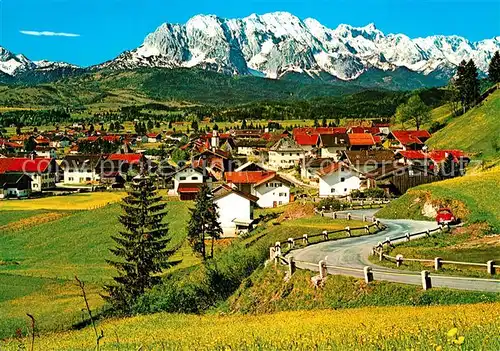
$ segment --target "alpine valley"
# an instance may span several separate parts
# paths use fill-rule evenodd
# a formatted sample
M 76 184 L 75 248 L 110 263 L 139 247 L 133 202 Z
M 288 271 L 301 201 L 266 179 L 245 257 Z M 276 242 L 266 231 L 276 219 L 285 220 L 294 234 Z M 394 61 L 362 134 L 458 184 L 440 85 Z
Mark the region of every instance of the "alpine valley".
M 163 24 L 146 37 L 142 45 L 132 51 L 126 51 L 114 59 L 91 67 L 81 68 L 69 64 L 44 61 L 33 62 L 21 54 L 16 55 L 0 47 L 0 82 L 37 83 L 50 81 L 73 75 L 100 70 L 134 70 L 140 68 L 196 68 L 231 75 L 255 76 L 276 79 L 320 80 L 327 83 L 353 81 L 360 87 L 382 87 L 392 89 L 412 89 L 427 86 L 443 86 L 453 74 L 460 61 L 473 59 L 481 72 L 486 72 L 489 62 L 495 51 L 500 50 L 500 36 L 476 42 L 472 42 L 463 37 L 438 35 L 412 39 L 403 34 L 385 34 L 372 24 L 360 28 L 342 24 L 334 29 L 327 28 L 313 18 L 302 20 L 287 12 L 276 12 L 262 15 L 253 14 L 243 19 L 225 19 L 210 15 L 196 15 L 185 24 Z

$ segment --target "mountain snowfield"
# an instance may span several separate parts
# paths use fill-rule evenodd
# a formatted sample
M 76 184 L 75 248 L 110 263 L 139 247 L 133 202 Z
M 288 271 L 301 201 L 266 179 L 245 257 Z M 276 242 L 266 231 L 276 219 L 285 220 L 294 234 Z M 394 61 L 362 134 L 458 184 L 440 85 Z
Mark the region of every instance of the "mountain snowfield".
M 117 58 L 95 67 L 102 68 L 129 69 L 139 67 L 200 67 L 230 74 L 252 74 L 276 79 L 289 72 L 305 73 L 313 77 L 325 72 L 342 80 L 354 80 L 371 67 L 386 71 L 404 68 L 426 75 L 437 71 L 452 72 L 463 59 L 468 60 L 472 58 L 482 72 L 486 72 L 491 58 L 495 51 L 500 50 L 500 36 L 477 42 L 471 42 L 460 36 L 436 36 L 412 39 L 403 34 L 384 34 L 372 24 L 359 28 L 341 24 L 335 29 L 328 28 L 312 18 L 301 20 L 288 12 L 277 12 L 261 15 L 254 14 L 242 19 L 225 19 L 210 15 L 196 15 L 185 24 L 163 24 L 154 32 L 148 35 L 141 46 L 134 50 L 125 52 Z
M 0 46 L 0 71 L 10 76 L 15 76 L 21 73 L 25 73 L 31 71 L 37 70 L 38 72 L 47 70 L 47 71 L 59 69 L 64 68 L 78 68 L 77 66 L 66 63 L 60 62 L 53 62 L 45 60 L 37 61 L 32 61 L 28 59 L 28 58 L 21 54 L 15 54 Z
M 115 59 L 89 68 L 93 70 L 105 68 L 114 69 L 133 69 L 141 67 L 188 68 L 195 67 L 235 75 L 253 75 L 277 79 L 290 72 L 305 74 L 311 77 L 331 77 L 346 81 L 353 80 L 374 69 L 389 73 L 399 68 L 429 77 L 439 77 L 441 83 L 446 81 L 453 73 L 457 65 L 463 60 L 472 59 L 484 74 L 495 51 L 500 50 L 500 36 L 476 42 L 471 42 L 460 36 L 436 36 L 412 39 L 403 34 L 384 34 L 372 24 L 360 28 L 342 24 L 335 29 L 328 28 L 312 18 L 301 20 L 288 12 L 276 12 L 262 15 L 253 14 L 243 19 L 225 19 L 210 15 L 196 15 L 185 24 L 163 24 L 154 32 L 148 35 L 140 47 L 123 53 Z M 65 63 L 45 61 L 32 61 L 21 54 L 15 55 L 0 46 L 0 73 L 15 77 L 41 74 L 57 77 L 83 71 L 76 66 Z

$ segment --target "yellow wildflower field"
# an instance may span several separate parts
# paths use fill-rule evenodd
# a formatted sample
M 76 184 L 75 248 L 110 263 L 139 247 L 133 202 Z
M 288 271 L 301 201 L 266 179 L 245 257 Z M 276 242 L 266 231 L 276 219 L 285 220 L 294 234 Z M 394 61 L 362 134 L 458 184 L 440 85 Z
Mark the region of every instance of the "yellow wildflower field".
M 37 199 L 15 200 L 10 200 L 0 201 L 0 211 L 19 210 L 88 210 L 102 207 L 106 205 L 120 201 L 125 196 L 125 192 L 96 192 L 92 193 L 82 193 L 63 196 L 55 196 Z
M 103 331 L 100 350 L 291 350 L 500 350 L 500 303 L 488 304 L 421 307 L 382 307 L 336 310 L 300 311 L 261 315 L 206 315 L 202 316 L 159 313 L 152 315 L 103 321 L 97 328 Z M 35 339 L 35 350 L 92 350 L 95 346 L 95 337 L 91 328 L 81 330 L 47 335 Z M 28 338 L 0 343 L 0 349 L 13 350 L 18 348 L 20 343 L 30 347 Z

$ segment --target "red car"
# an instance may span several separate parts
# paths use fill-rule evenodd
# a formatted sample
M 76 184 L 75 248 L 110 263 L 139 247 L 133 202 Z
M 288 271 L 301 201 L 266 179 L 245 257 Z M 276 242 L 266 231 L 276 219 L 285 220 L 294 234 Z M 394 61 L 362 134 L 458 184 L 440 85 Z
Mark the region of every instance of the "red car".
M 438 224 L 453 224 L 458 222 L 458 220 L 453 214 L 450 208 L 440 208 L 437 212 L 436 220 Z

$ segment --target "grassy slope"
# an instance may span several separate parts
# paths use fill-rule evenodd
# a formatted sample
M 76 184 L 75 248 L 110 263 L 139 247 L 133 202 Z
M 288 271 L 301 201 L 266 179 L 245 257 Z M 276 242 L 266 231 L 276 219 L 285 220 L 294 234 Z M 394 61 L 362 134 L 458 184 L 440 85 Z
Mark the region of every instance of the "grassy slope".
M 33 86 L 0 86 L 0 105 L 33 107 L 42 106 L 68 105 L 72 106 L 93 105 L 104 107 L 147 103 L 159 101 L 170 102 L 194 101 L 208 103 L 239 103 L 260 100 L 306 98 L 322 96 L 335 96 L 343 94 L 354 93 L 365 89 L 355 85 L 342 83 L 328 84 L 317 82 L 304 83 L 287 80 L 275 80 L 252 77 L 234 77 L 207 71 L 187 69 L 172 70 L 156 69 L 139 69 L 134 71 L 103 71 L 70 78 L 58 82 Z
M 498 335 L 500 303 L 492 304 L 422 307 L 382 307 L 339 310 L 302 311 L 253 316 L 207 316 L 159 314 L 107 321 L 97 326 L 104 331 L 101 350 L 133 350 L 144 349 L 185 350 L 350 350 L 358 349 L 369 350 L 433 350 L 440 346 L 445 350 L 498 350 L 500 346 Z M 35 348 L 55 350 L 88 350 L 94 348 L 95 344 L 92 329 L 86 328 L 77 331 L 43 336 L 35 341 Z M 18 340 L 9 340 L 3 343 L 3 350 L 18 350 Z M 455 340 L 464 335 L 463 346 L 450 344 L 450 340 Z M 455 327 L 459 330 L 456 336 L 451 329 Z M 20 343 L 29 343 L 24 338 Z
M 82 299 L 73 279 L 76 274 L 87 283 L 89 297 L 94 308 L 102 306 L 102 301 L 99 294 L 103 282 L 110 279 L 114 272 L 106 263 L 105 258 L 110 258 L 108 248 L 112 247 L 113 243 L 110 237 L 121 229 L 116 216 L 120 211 L 118 204 L 114 204 L 96 210 L 76 212 L 49 223 L 45 223 L 18 230 L 5 230 L 0 233 L 0 262 L 4 262 L 0 267 L 0 337 L 14 333 L 16 329 L 26 327 L 25 312 L 33 313 L 38 320 L 40 330 L 53 330 L 67 327 L 82 320 Z M 176 248 L 184 242 L 189 202 L 172 201 L 168 203 L 170 230 L 172 237 L 171 247 Z M 172 260 L 187 260 L 181 263 L 185 266 L 198 262 L 193 258 L 190 250 L 181 250 Z M 10 225 L 15 224 L 19 215 L 28 216 L 30 212 L 6 211 L 0 213 L 1 218 L 10 218 Z M 31 211 L 35 214 L 41 211 Z
M 403 243 L 390 250 L 388 254 L 394 257 L 400 253 L 404 257 L 414 258 L 433 259 L 440 256 L 443 260 L 454 261 L 460 261 L 480 263 L 485 263 L 490 260 L 500 263 L 500 239 L 495 235 L 484 235 L 480 227 L 475 226 L 471 227 L 457 229 L 451 235 L 447 233 L 438 234 L 431 237 Z M 433 272 L 433 274 L 439 274 L 493 278 L 487 272 L 485 267 L 449 265 L 445 265 L 437 272 Z M 433 271 L 433 263 L 408 262 L 404 261 L 400 268 L 415 271 L 429 270 Z M 379 262 L 378 257 L 372 257 L 373 262 L 378 265 L 383 265 L 392 268 L 396 268 L 394 261 L 385 261 Z M 499 277 L 500 271 L 497 271 L 495 278 Z
M 425 203 L 429 203 L 438 206 L 442 205 L 451 207 L 455 214 L 468 223 L 488 223 L 495 232 L 500 232 L 500 166 L 486 171 L 473 173 L 466 176 L 424 185 L 411 189 L 404 195 L 377 213 L 377 216 L 383 218 L 406 218 L 423 219 L 422 210 Z
M 453 119 L 445 128 L 435 133 L 427 143 L 431 149 L 446 149 L 455 148 L 462 149 L 469 152 L 478 153 L 484 156 L 493 156 L 500 151 L 500 90 L 498 90 L 488 97 L 480 106 L 473 109 L 461 116 Z
M 259 313 L 273 313 L 294 310 L 307 310 L 331 308 L 336 309 L 370 306 L 407 305 L 411 306 L 444 304 L 491 302 L 500 302 L 500 296 L 490 293 L 458 291 L 446 289 L 433 289 L 426 292 L 417 286 L 398 284 L 381 281 L 376 281 L 367 286 L 364 281 L 351 277 L 336 275 L 329 276 L 323 289 L 314 289 L 310 278 L 318 273 L 302 270 L 296 271 L 290 280 L 286 282 L 284 269 L 271 266 L 257 271 L 242 283 L 239 290 L 234 294 L 222 308 L 225 311 L 233 313 Z

